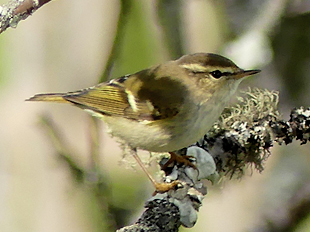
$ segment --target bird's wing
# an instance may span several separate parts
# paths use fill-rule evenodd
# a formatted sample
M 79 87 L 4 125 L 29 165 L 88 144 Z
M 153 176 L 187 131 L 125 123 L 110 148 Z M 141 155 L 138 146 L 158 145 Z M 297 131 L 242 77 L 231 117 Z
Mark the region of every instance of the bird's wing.
M 93 87 L 75 92 L 68 93 L 62 98 L 84 109 L 89 109 L 101 114 L 106 115 L 124 117 L 135 120 L 143 121 L 142 120 L 152 121 L 174 117 L 179 111 L 183 103 L 183 99 L 178 91 L 182 91 L 179 87 L 169 81 L 169 78 L 160 78 L 156 79 L 151 76 L 147 76 L 147 79 L 143 78 L 146 74 L 140 73 L 125 76 L 113 80 L 107 83 L 103 83 Z

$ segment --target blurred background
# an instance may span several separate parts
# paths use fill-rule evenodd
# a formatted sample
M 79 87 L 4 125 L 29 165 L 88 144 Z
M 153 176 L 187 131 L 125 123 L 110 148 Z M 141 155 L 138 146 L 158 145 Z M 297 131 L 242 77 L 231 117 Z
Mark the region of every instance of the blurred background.
M 241 90 L 250 86 L 280 91 L 280 110 L 285 120 L 289 120 L 289 111 L 295 107 L 310 105 L 310 0 L 185 0 L 181 1 L 165 0 L 95 0 L 89 1 L 77 0 L 71 1 L 57 0 L 46 4 L 30 17 L 20 23 L 16 29 L 9 29 L 0 35 L 0 231 L 8 232 L 91 231 L 111 231 L 134 222 L 142 214 L 144 202 L 152 195 L 153 187 L 139 167 L 132 168 L 120 163 L 122 159 L 122 152 L 116 141 L 106 136 L 104 124 L 96 121 L 79 109 L 67 105 L 27 102 L 23 101 L 37 92 L 67 92 L 95 85 L 100 81 L 135 72 L 154 64 L 177 58 L 184 54 L 199 52 L 212 52 L 224 55 L 236 62 L 241 67 L 247 69 L 257 68 L 262 69 L 262 73 L 243 82 Z M 290 145 L 274 146 L 263 173 L 258 173 L 249 167 L 241 180 L 227 180 L 220 186 L 210 186 L 194 227 L 189 229 L 181 228 L 180 231 L 230 231 L 310 231 L 310 167 L 309 144 L 301 146 L 298 141 Z M 305 206 L 295 199 L 304 195 Z M 149 168 L 156 170 L 156 164 Z M 1 5 L 8 0 L 0 0 Z M 292 210 L 302 208 L 301 212 Z M 272 225 L 277 225 L 277 230 Z

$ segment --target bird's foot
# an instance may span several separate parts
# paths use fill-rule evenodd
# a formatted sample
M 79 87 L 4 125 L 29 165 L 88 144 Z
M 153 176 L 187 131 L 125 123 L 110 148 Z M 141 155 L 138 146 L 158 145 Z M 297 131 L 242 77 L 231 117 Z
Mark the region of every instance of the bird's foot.
M 181 183 L 180 181 L 176 180 L 170 183 L 165 183 L 167 182 L 161 183 L 155 182 L 153 183 L 156 190 L 155 191 L 153 194 L 154 197 L 157 193 L 163 193 L 167 192 L 172 189 L 174 189 L 177 185 Z
M 190 161 L 195 157 L 189 156 L 185 156 L 187 155 L 182 156 L 177 154 L 174 152 L 169 152 L 170 156 L 170 159 L 162 166 L 162 170 L 166 171 L 166 169 L 170 167 L 171 163 L 172 164 L 174 165 L 175 163 L 191 167 L 197 170 L 198 170 L 197 167 Z

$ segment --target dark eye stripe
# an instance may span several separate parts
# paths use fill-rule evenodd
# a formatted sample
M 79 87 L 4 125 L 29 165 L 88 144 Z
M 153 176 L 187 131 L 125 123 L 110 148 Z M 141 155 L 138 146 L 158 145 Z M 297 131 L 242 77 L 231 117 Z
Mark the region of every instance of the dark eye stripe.
M 222 71 L 216 70 L 209 73 L 215 78 L 218 79 L 223 76 L 229 76 L 234 74 L 230 72 L 222 72 L 224 73 L 220 72 Z

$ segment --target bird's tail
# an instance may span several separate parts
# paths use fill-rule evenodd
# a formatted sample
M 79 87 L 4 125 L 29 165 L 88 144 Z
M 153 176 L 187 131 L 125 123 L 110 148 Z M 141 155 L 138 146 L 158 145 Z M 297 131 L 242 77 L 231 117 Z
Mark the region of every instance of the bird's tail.
M 69 103 L 68 101 L 63 98 L 66 94 L 62 93 L 49 93 L 45 94 L 37 94 L 33 96 L 28 99 L 25 100 L 28 101 L 47 101 L 54 102 L 65 103 Z

